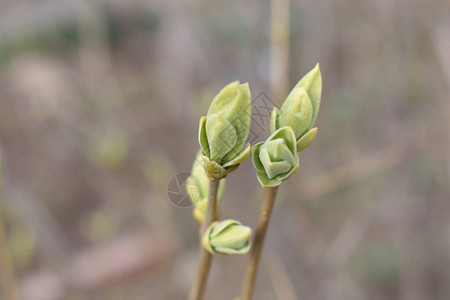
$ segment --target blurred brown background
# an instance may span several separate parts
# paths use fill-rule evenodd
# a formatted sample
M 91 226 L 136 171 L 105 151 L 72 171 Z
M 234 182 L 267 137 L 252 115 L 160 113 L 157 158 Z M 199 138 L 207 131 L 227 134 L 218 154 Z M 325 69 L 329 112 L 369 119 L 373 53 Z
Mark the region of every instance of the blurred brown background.
M 283 24 L 283 1 L 205 1 L 158 0 L 108 1 L 8 0 L 0 2 L 0 148 L 3 155 L 3 183 L 0 189 L 0 214 L 6 236 L 0 248 L 9 250 L 23 300 L 82 299 L 185 299 L 195 271 L 197 255 L 197 227 L 189 209 L 176 208 L 167 198 L 167 186 L 173 175 L 189 172 L 197 147 L 198 122 L 215 94 L 230 81 L 249 82 L 254 98 L 262 92 L 279 105 L 291 87 L 319 61 L 324 83 L 317 141 L 300 155 L 301 171 L 282 186 L 266 242 L 255 300 L 332 299 L 450 299 L 450 6 L 448 1 L 355 1 L 292 1 L 289 6 L 289 32 Z M 222 205 L 222 218 L 235 218 L 255 228 L 262 193 L 249 160 L 228 178 Z M 231 299 L 238 294 L 247 256 L 218 257 L 214 262 L 206 300 Z M 253 126 L 257 142 L 269 136 L 267 119 L 257 116 L 262 128 Z M 14 285 L 12 278 L 4 279 L 9 285 Z

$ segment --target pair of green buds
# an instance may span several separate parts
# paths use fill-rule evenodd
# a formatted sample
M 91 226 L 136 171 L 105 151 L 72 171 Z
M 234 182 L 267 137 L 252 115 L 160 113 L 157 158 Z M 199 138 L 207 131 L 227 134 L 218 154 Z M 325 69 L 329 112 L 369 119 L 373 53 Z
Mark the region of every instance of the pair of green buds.
M 251 152 L 258 179 L 262 187 L 275 187 L 298 171 L 299 167 L 298 153 L 308 147 L 314 139 L 317 133 L 317 128 L 313 128 L 319 110 L 322 86 L 322 81 L 319 64 L 301 79 L 287 97 L 280 110 L 275 107 L 272 112 L 270 123 L 271 136 L 264 142 L 260 142 L 252 147 L 246 141 L 249 133 L 251 120 L 251 94 L 248 84 L 241 84 L 237 81 L 229 84 L 221 90 L 213 100 L 206 116 L 200 119 L 199 132 L 199 141 L 201 149 L 198 154 L 193 166 L 191 175 L 187 183 L 187 192 L 194 205 L 194 216 L 201 224 L 205 218 L 209 185 L 209 180 L 217 180 L 221 179 L 218 192 L 218 202 L 222 195 L 225 183 L 224 178 L 227 174 L 237 169 L 240 163 L 246 160 Z M 212 253 L 225 254 L 246 253 L 250 247 L 249 239 L 251 234 L 251 229 L 234 220 L 227 220 L 220 222 L 215 222 L 209 226 L 202 239 L 203 246 Z
M 270 123 L 271 136 L 264 142 L 258 143 L 252 147 L 252 160 L 257 172 L 258 179 L 262 187 L 274 187 L 280 185 L 285 180 L 292 176 L 299 168 L 299 161 L 297 153 L 307 148 L 313 141 L 317 133 L 318 129 L 313 127 L 317 117 L 320 104 L 322 85 L 322 79 L 318 63 L 316 67 L 307 74 L 300 80 L 287 97 L 280 110 L 275 107 L 273 108 Z
M 213 222 L 207 229 L 202 238 L 202 244 L 211 254 L 243 254 L 247 253 L 250 247 L 250 237 L 252 232 L 251 228 L 243 225 L 239 222 L 234 220 L 226 220 L 219 222 Z M 202 153 L 199 151 L 194 162 L 190 177 L 187 180 L 186 187 L 188 195 L 194 206 L 193 215 L 200 225 L 204 222 L 207 209 L 209 189 L 209 180 L 206 174 L 202 159 Z M 225 179 L 220 179 L 217 195 L 216 218 L 220 213 L 220 201 L 222 197 L 225 185 Z

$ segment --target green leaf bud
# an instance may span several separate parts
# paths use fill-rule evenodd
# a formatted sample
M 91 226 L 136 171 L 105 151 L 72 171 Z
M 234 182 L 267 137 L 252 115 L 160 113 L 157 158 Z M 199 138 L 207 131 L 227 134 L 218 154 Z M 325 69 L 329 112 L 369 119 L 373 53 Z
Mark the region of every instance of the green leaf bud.
M 313 128 L 305 134 L 298 140 L 297 145 L 297 150 L 300 151 L 304 150 L 306 148 L 312 143 L 315 138 L 318 131 L 318 129 L 317 128 Z
M 251 228 L 244 226 L 239 222 L 234 220 L 226 220 L 219 222 L 213 222 L 207 229 L 203 236 L 202 241 L 203 247 L 213 254 L 246 254 L 250 248 L 250 237 L 252 232 Z
M 317 64 L 316 67 L 307 74 L 300 80 L 287 97 L 280 110 L 276 108 L 273 109 L 270 122 L 270 128 L 271 134 L 281 127 L 290 126 L 294 130 L 295 136 L 298 143 L 298 151 L 303 150 L 311 144 L 315 137 L 317 130 L 313 130 L 312 128 L 316 120 L 320 105 L 322 86 L 322 79 L 320 71 L 319 64 Z M 301 143 L 300 140 L 304 137 L 305 137 Z
M 312 104 L 313 108 L 313 115 L 311 123 L 308 129 L 312 128 L 317 118 L 318 113 L 320 106 L 321 97 L 322 89 L 322 78 L 319 63 L 317 63 L 315 67 L 308 73 L 297 83 L 296 87 L 301 87 L 305 88 L 308 94 Z
M 207 206 L 207 202 L 209 191 L 209 180 L 206 174 L 202 157 L 201 151 L 199 151 L 195 159 L 192 167 L 191 176 L 187 179 L 186 186 L 186 191 L 194 207 L 193 211 L 193 215 L 196 220 L 201 224 L 203 223 L 205 218 Z M 225 184 L 225 179 L 221 179 L 219 184 L 217 199 L 219 205 L 224 190 Z M 217 206 L 216 215 L 218 216 L 220 213 L 220 209 L 218 204 Z
M 310 125 L 312 118 L 313 112 L 313 108 L 309 97 L 304 87 L 299 88 L 295 87 L 291 92 L 282 106 L 278 117 L 277 124 L 277 128 L 289 126 L 293 129 L 297 140 L 302 136 Z
M 199 130 L 199 143 L 201 147 L 208 178 L 223 178 L 228 173 L 236 169 L 239 164 L 247 159 L 250 153 L 250 145 L 245 143 L 249 133 L 251 118 L 251 97 L 250 90 L 247 83 L 241 85 L 237 80 L 222 89 L 213 100 L 206 116 L 200 119 Z
M 299 168 L 299 161 L 297 153 L 297 143 L 293 129 L 290 127 L 282 127 L 274 132 L 266 141 L 254 145 L 251 150 L 252 154 L 252 160 L 256 170 L 258 179 L 262 187 L 274 187 L 280 185 L 282 181 L 287 179 L 295 173 Z

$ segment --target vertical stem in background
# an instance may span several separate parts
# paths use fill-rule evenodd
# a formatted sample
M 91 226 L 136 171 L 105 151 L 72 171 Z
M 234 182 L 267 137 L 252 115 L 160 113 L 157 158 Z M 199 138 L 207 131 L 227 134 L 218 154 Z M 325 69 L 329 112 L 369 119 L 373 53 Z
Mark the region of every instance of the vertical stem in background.
M 200 251 L 198 269 L 197 274 L 192 286 L 189 296 L 189 300 L 202 300 L 209 273 L 212 261 L 212 256 L 207 250 L 202 247 L 201 243 L 201 239 L 203 234 L 212 222 L 216 221 L 217 217 L 216 213 L 217 199 L 217 193 L 220 180 L 210 180 L 209 187 L 209 193 L 207 209 L 205 221 L 202 227 L 200 234 Z
M 14 273 L 13 266 L 7 245 L 6 232 L 2 221 L 0 218 L 0 283 L 1 291 L 0 293 L 2 297 L 1 299 L 10 300 L 20 300 L 19 293 L 16 278 Z
M 257 230 L 254 237 L 251 250 L 250 258 L 245 277 L 243 286 L 242 293 L 240 300 L 250 300 L 252 297 L 254 287 L 260 258 L 264 241 L 277 193 L 279 187 L 274 187 L 272 188 L 265 188 L 263 203 L 258 222 Z
M 289 46 L 290 42 L 289 17 L 289 0 L 271 0 L 271 10 L 270 33 L 271 50 L 270 73 L 270 88 L 274 101 L 280 101 L 287 96 L 287 92 L 289 88 Z
M 290 17 L 289 10 L 290 0 L 271 0 L 270 15 L 271 15 L 270 26 L 270 40 L 271 44 L 270 69 L 270 88 L 273 98 L 277 101 L 286 97 L 289 87 L 289 57 L 290 35 Z M 259 262 L 265 237 L 269 223 L 271 214 L 278 189 L 278 187 L 272 188 L 265 188 L 263 203 L 258 222 L 258 226 L 253 240 L 249 262 L 245 276 L 240 300 L 249 300 L 252 298 L 256 277 Z

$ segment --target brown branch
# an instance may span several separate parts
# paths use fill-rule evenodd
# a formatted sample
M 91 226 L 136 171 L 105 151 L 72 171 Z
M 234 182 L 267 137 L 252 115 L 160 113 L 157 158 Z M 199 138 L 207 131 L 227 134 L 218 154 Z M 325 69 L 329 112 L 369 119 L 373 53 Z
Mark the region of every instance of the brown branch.
M 240 300 L 251 300 L 253 292 L 260 258 L 265 237 L 269 223 L 275 200 L 277 195 L 278 187 L 274 187 L 272 188 L 265 188 L 263 203 L 258 222 L 257 230 L 254 237 L 251 251 L 250 258 L 243 286 L 241 298 Z

